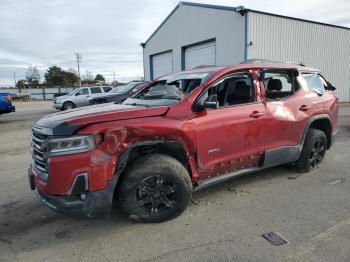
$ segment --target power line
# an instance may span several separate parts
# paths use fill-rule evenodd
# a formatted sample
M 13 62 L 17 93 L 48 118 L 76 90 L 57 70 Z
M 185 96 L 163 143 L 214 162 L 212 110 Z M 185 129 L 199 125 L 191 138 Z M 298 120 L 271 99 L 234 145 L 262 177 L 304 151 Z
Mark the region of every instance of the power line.
M 83 61 L 94 62 L 109 62 L 124 63 L 138 63 L 143 61 L 141 60 L 85 60 Z

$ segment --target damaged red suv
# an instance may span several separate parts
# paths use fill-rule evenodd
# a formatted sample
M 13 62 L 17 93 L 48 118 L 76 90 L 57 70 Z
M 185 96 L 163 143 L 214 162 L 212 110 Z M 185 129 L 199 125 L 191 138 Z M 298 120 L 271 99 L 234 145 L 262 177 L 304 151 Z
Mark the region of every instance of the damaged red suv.
M 118 201 L 125 212 L 135 219 L 146 222 L 158 222 L 173 218 L 182 213 L 190 201 L 192 192 L 231 178 L 282 164 L 289 164 L 301 172 L 308 172 L 319 167 L 337 132 L 338 110 L 338 100 L 334 92 L 334 88 L 321 74 L 319 70 L 298 64 L 258 62 L 254 61 L 227 67 L 206 67 L 170 74 L 157 79 L 120 104 L 106 104 L 52 114 L 39 120 L 32 128 L 32 164 L 29 170 L 30 187 L 44 204 L 61 213 L 95 217 L 108 214 L 111 209 L 113 200 Z

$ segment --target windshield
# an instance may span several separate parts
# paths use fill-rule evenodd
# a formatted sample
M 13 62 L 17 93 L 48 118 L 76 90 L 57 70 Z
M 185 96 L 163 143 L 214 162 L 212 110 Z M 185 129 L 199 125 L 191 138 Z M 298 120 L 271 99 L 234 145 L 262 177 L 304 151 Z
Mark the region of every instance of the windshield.
M 139 82 L 131 82 L 126 85 L 117 87 L 112 91 L 110 92 L 117 93 L 127 93 L 132 90 L 135 86 L 139 84 Z
M 129 98 L 124 101 L 123 104 L 129 105 L 153 107 L 154 106 L 170 105 L 175 104 L 181 101 L 189 94 L 195 89 L 206 81 L 214 72 L 202 72 L 196 73 L 186 72 L 171 74 L 160 78 L 153 83 L 147 88 L 140 93 L 135 96 Z
M 68 96 L 71 96 L 75 94 L 79 89 L 74 89 L 76 90 L 72 90 L 72 91 L 68 93 Z

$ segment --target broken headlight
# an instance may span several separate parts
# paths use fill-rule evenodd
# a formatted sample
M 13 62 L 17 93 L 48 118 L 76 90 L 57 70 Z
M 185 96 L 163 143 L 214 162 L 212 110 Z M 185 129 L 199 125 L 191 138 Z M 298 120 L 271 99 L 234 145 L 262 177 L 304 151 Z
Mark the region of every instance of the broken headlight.
M 64 155 L 71 154 L 86 152 L 90 151 L 95 148 L 95 140 L 94 136 L 88 135 L 84 135 L 80 136 L 75 136 L 63 138 L 59 138 L 49 139 L 48 142 L 48 152 L 50 156 Z

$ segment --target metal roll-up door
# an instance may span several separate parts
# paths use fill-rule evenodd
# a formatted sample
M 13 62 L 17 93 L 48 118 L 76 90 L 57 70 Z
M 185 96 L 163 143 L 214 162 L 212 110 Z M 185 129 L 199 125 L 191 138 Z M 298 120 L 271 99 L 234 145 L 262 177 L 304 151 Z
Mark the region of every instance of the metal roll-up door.
M 212 42 L 208 42 L 192 46 L 185 49 L 185 69 L 191 69 L 200 66 L 212 66 L 216 65 L 216 42 L 214 41 L 210 41 Z
M 152 58 L 152 75 L 153 79 L 156 79 L 158 77 L 172 72 L 172 65 L 173 61 L 172 60 L 172 51 L 168 51 L 170 52 L 166 52 L 159 54 L 153 55 Z

